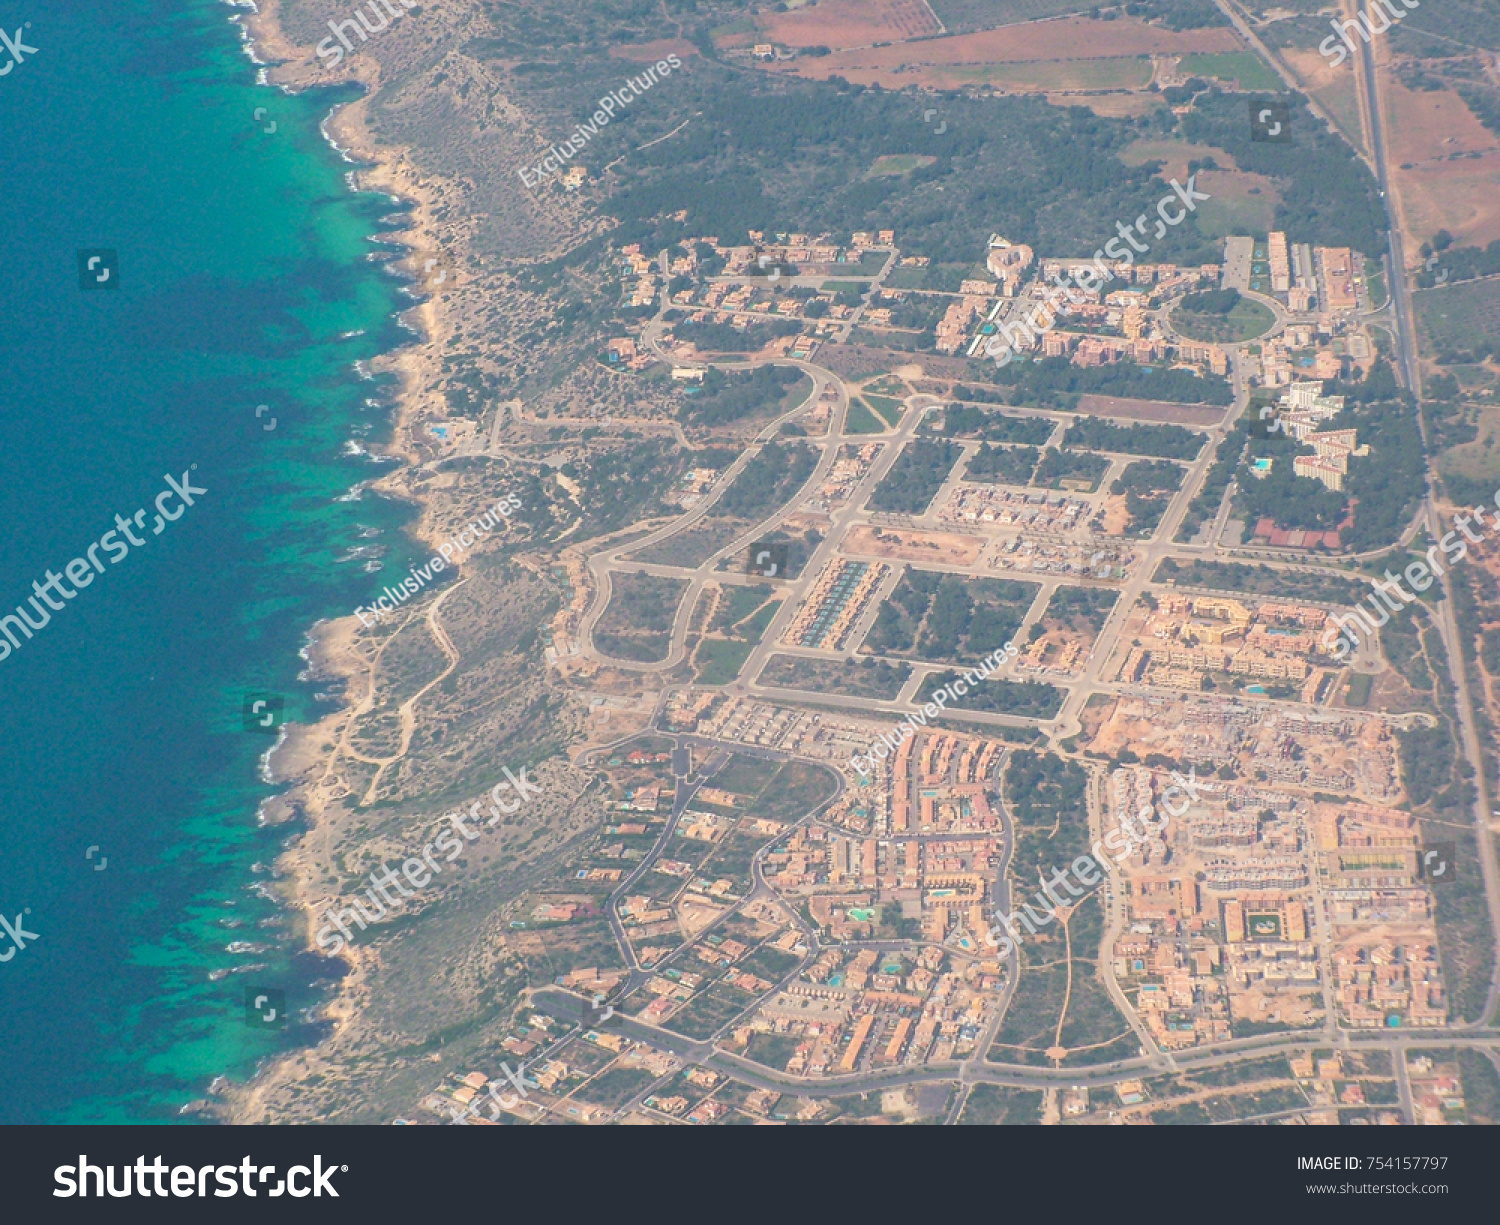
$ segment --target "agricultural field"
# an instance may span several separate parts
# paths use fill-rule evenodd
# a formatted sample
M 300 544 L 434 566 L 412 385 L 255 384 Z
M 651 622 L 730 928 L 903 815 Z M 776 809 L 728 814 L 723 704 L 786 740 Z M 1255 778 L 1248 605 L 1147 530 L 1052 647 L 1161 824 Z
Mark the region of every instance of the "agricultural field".
M 1488 348 L 1500 341 L 1500 278 L 1469 281 L 1449 286 L 1415 292 L 1413 296 L 1419 329 L 1429 351 L 1440 353 L 1450 350 L 1472 350 L 1481 346 Z
M 865 46 L 878 42 L 898 43 L 908 39 L 938 34 L 940 27 L 924 0 L 821 0 L 816 4 L 785 12 L 767 12 L 760 15 L 758 25 L 768 41 L 791 47 L 827 47 L 833 50 Z
M 1446 478 L 1456 477 L 1468 482 L 1476 482 L 1488 491 L 1500 487 L 1500 405 L 1485 404 L 1474 406 L 1468 410 L 1478 434 L 1472 441 L 1450 446 L 1443 450 L 1438 461 L 1439 472 Z M 1468 497 L 1458 500 L 1469 501 Z
M 879 46 L 870 38 L 864 46 L 819 57 L 802 57 L 776 66 L 775 70 L 821 80 L 836 75 L 852 82 L 894 89 L 913 86 L 943 89 L 985 83 L 1005 90 L 1053 92 L 1087 89 L 1145 89 L 1152 81 L 1151 55 L 1231 54 L 1244 52 L 1238 37 L 1227 27 L 1175 31 L 1127 17 L 1105 22 L 1082 17 L 1066 18 L 923 39 L 919 42 Z
M 1216 79 L 1243 92 L 1257 91 L 1278 92 L 1283 88 L 1280 77 L 1256 54 L 1247 49 L 1236 52 L 1188 55 L 1181 60 L 1180 69 L 1185 75 Z
M 1076 0 L 1009 0 L 1001 6 L 990 0 L 930 0 L 932 8 L 949 33 L 964 33 L 1085 12 L 1091 7 Z

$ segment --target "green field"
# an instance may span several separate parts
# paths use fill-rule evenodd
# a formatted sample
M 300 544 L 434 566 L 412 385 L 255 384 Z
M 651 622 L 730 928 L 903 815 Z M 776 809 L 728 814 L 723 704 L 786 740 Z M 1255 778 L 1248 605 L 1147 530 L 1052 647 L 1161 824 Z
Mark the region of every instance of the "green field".
M 1090 7 L 1075 0 L 1009 0 L 1001 6 L 993 0 L 931 0 L 931 9 L 951 34 L 989 29 L 1051 17 L 1088 12 Z
M 728 588 L 728 597 L 721 605 L 712 629 L 729 634 L 728 638 L 705 638 L 693 656 L 697 682 L 707 685 L 724 685 L 734 680 L 780 607 L 781 600 L 765 600 L 769 589 L 763 586 Z
M 1363 673 L 1350 673 L 1346 682 L 1344 697 L 1345 705 L 1356 708 L 1362 708 L 1367 704 L 1373 684 L 1373 676 Z
M 1445 477 L 1458 477 L 1470 482 L 1478 482 L 1490 489 L 1500 486 L 1500 405 L 1480 403 L 1465 408 L 1477 427 L 1477 434 L 1474 440 L 1444 447 L 1438 461 L 1439 472 Z
M 1187 55 L 1181 60 L 1181 71 L 1189 75 L 1215 79 L 1227 83 L 1236 83 L 1241 91 L 1258 91 L 1281 92 L 1284 87 L 1279 77 L 1255 53 L 1245 51 L 1229 53 Z
M 744 17 L 714 28 L 710 32 L 711 37 L 716 39 L 730 37 L 737 35 L 756 32 L 758 28 L 754 19 L 750 17 Z
M 1487 346 L 1500 339 L 1500 278 L 1471 281 L 1436 289 L 1419 291 L 1413 294 L 1420 329 L 1428 351 L 1465 350 L 1483 344 Z
M 1275 317 L 1269 308 L 1250 298 L 1242 297 L 1226 315 L 1186 311 L 1180 305 L 1172 310 L 1170 318 L 1171 326 L 1182 335 L 1194 340 L 1223 344 L 1236 343 L 1261 336 L 1275 324 Z
M 974 1085 L 957 1122 L 961 1125 L 995 1126 L 1000 1125 L 1036 1125 L 1041 1121 L 1042 1091 L 1014 1089 L 986 1083 L 979 1083 Z
M 883 433 L 887 428 L 861 400 L 856 399 L 850 402 L 846 423 L 845 432 L 851 434 L 866 434 Z
M 884 280 L 885 287 L 895 289 L 916 289 L 956 293 L 965 279 L 983 278 L 988 274 L 982 262 L 970 263 L 947 262 L 932 264 L 926 267 L 894 267 Z
M 1272 179 L 1266 176 L 1235 171 L 1204 171 L 1199 173 L 1198 188 L 1212 197 L 1198 205 L 1196 224 L 1200 232 L 1211 238 L 1220 238 L 1231 235 L 1264 233 L 1274 226 L 1277 206 L 1280 198 Z
M 869 405 L 892 427 L 898 426 L 903 414 L 903 407 L 900 401 L 889 397 L 865 393 L 862 399 Z

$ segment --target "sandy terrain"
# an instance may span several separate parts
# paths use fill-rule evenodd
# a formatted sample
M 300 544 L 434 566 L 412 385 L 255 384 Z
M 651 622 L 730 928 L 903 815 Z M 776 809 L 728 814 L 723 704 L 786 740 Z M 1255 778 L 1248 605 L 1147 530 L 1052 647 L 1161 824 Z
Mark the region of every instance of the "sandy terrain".
M 908 371 L 901 376 L 909 381 L 919 378 L 950 380 L 980 381 L 967 359 L 922 353 L 916 363 L 911 352 L 851 344 L 824 347 L 817 355 L 818 363 L 846 380 L 861 380 L 878 373 L 900 370 Z
M 1186 405 L 1146 400 L 1094 395 L 1081 395 L 1076 411 L 1084 414 L 1115 417 L 1132 420 L 1166 422 L 1187 425 L 1212 425 L 1218 423 L 1227 411 L 1227 407 L 1207 405 Z
M 612 57 L 638 63 L 653 63 L 666 58 L 670 54 L 675 54 L 682 59 L 699 54 L 697 48 L 685 39 L 665 39 L 646 43 L 617 45 L 610 48 L 609 53 Z
M 1103 535 L 1122 538 L 1132 519 L 1128 511 L 1126 495 L 1107 495 L 1104 501 Z
M 984 543 L 982 539 L 954 534 L 855 526 L 847 535 L 840 551 L 858 556 L 888 558 L 922 562 L 935 562 L 957 566 L 972 566 L 977 562 Z
M 1391 171 L 1404 215 L 1405 227 L 1416 243 L 1431 237 L 1438 229 L 1447 229 L 1461 245 L 1485 245 L 1500 235 L 1500 140 L 1480 123 L 1456 92 L 1410 90 L 1387 74 L 1381 85 L 1385 94 Z
M 1052 105 L 1065 106 L 1083 105 L 1098 116 L 1108 118 L 1139 118 L 1166 105 L 1157 96 L 1147 93 L 1079 94 L 1048 94 L 1045 99 Z
M 1226 171 L 1236 171 L 1240 168 L 1230 155 L 1217 147 L 1172 139 L 1138 139 L 1125 148 L 1119 156 L 1122 162 L 1130 166 L 1138 166 L 1154 161 L 1162 163 L 1161 175 L 1167 179 L 1176 178 L 1180 180 L 1187 178 L 1189 160 L 1203 160 L 1211 156 Z
M 296 806 L 309 821 L 309 833 L 278 862 L 288 903 L 312 921 L 322 887 L 317 864 L 320 848 L 337 836 L 330 795 L 327 764 L 353 713 L 349 707 L 333 713 L 315 726 L 293 728 L 270 762 L 276 779 L 293 784 L 277 808 Z M 415 253 L 436 252 L 433 189 L 418 177 L 402 151 L 379 147 L 366 126 L 367 102 L 362 98 L 341 109 L 327 121 L 326 130 L 338 147 L 365 164 L 352 175 L 359 189 L 384 192 L 413 202 L 411 228 L 383 238 L 406 242 Z M 428 343 L 410 346 L 372 362 L 374 369 L 398 374 L 401 384 L 390 451 L 415 459 L 407 441 L 415 418 L 435 395 L 439 360 L 451 331 L 440 295 L 406 312 L 406 322 L 421 331 Z M 260 59 L 283 61 L 267 71 L 270 83 L 295 88 L 328 83 L 329 74 L 318 65 L 311 50 L 289 42 L 279 26 L 279 0 L 259 0 L 258 10 L 244 18 Z M 355 694 L 371 666 L 355 616 L 319 624 L 308 654 L 313 665 L 323 675 L 347 681 Z M 264 1100 L 281 1085 L 298 1082 L 323 1066 L 317 1048 L 308 1048 L 272 1064 L 252 1082 L 226 1095 L 234 1119 L 262 1118 Z M 350 945 L 341 955 L 351 970 L 324 1009 L 328 1019 L 341 1026 L 361 1013 L 374 953 Z M 347 62 L 370 88 L 378 83 L 378 65 L 371 57 L 353 57 Z M 406 530 L 435 548 L 445 535 L 425 516 Z M 376 486 L 400 497 L 403 475 L 400 469 Z
M 1286 65 L 1320 106 L 1332 116 L 1342 132 L 1360 152 L 1366 152 L 1354 77 L 1347 63 L 1338 68 L 1331 68 L 1327 60 L 1313 48 L 1283 48 L 1280 52 Z

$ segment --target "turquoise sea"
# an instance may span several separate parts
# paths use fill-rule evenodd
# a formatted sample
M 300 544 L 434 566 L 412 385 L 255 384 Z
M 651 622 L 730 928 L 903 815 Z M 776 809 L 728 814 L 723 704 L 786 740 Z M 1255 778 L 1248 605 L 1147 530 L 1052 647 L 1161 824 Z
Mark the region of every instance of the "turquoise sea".
M 340 92 L 289 95 L 258 83 L 228 6 L 213 0 L 0 0 L 0 26 L 36 49 L 0 76 L 0 205 L 5 273 L 0 283 L 0 617 L 27 603 L 34 589 L 141 509 L 140 546 L 76 568 L 78 588 L 49 587 L 48 620 L 0 661 L 0 916 L 37 936 L 0 965 L 0 1121 L 171 1121 L 219 1075 L 244 1080 L 266 1056 L 316 1036 L 305 1015 L 324 989 L 285 914 L 258 891 L 293 827 L 259 829 L 260 757 L 276 740 L 244 726 L 246 696 L 281 695 L 288 718 L 309 719 L 325 710 L 297 655 L 318 618 L 347 614 L 382 585 L 363 550 L 385 548 L 386 573 L 405 570 L 404 507 L 350 490 L 384 470 L 356 449 L 388 434 L 388 390 L 354 366 L 413 338 L 394 318 L 409 300 L 375 254 L 399 210 L 387 196 L 349 191 L 346 165 L 318 131 Z M 287 1028 L 246 1024 L 246 989 L 286 992 Z M 155 534 L 156 496 L 185 473 L 204 494 Z

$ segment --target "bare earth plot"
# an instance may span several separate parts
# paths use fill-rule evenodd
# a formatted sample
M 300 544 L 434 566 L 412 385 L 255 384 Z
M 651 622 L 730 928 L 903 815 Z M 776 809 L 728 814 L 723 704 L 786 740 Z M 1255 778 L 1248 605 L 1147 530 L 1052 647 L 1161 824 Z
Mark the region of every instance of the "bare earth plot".
M 1382 85 L 1389 99 L 1386 109 L 1394 184 L 1401 200 L 1407 230 L 1415 237 L 1428 237 L 1445 228 L 1462 244 L 1482 246 L 1500 237 L 1500 140 L 1480 123 L 1457 93 L 1449 90 L 1412 90 L 1389 78 Z
M 787 13 L 767 13 L 760 18 L 760 24 L 768 40 L 793 47 L 826 46 L 833 49 L 863 47 L 878 42 L 897 42 L 912 38 L 937 34 L 940 28 L 925 0 L 824 0 L 814 6 Z
M 1071 18 L 922 40 L 917 44 L 853 49 L 822 57 L 799 57 L 777 69 L 820 80 L 836 74 L 854 82 L 896 88 L 915 84 L 940 88 L 983 83 L 1018 92 L 1049 92 L 1090 89 L 1144 89 L 1153 76 L 1150 55 L 1239 52 L 1243 47 L 1229 28 L 1176 32 L 1127 18 L 1109 22 Z

